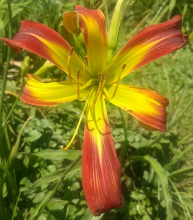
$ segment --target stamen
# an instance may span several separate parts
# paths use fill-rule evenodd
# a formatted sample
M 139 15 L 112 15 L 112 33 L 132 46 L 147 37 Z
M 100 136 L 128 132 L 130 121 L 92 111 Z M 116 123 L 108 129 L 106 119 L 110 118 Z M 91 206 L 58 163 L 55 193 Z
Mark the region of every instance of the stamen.
M 95 107 L 94 109 L 90 109 L 90 112 L 94 122 L 95 126 L 97 130 L 101 135 L 106 135 L 111 133 L 109 132 L 103 133 L 100 129 L 99 125 L 98 124 L 100 120 L 103 120 L 103 118 L 100 118 L 96 119 L 96 112 L 94 111 L 96 111 Z
M 80 74 L 80 70 L 78 68 L 77 73 L 77 91 L 78 99 L 80 102 L 80 98 L 79 85 L 79 80 Z
M 108 120 L 108 116 L 106 119 L 105 115 L 106 117 L 104 110 L 105 106 L 104 108 L 104 100 L 102 100 L 101 103 L 101 108 L 102 116 L 103 120 L 108 127 L 109 125 Z
M 106 95 L 108 100 L 109 100 L 110 102 L 111 98 L 106 88 L 104 88 L 104 91 Z
M 87 98 L 87 100 L 84 107 L 82 112 L 77 126 L 74 133 L 72 138 L 69 143 L 64 149 L 62 145 L 61 150 L 64 151 L 68 149 L 72 143 L 77 133 L 80 126 L 80 124 L 82 120 L 83 116 L 87 106 L 89 98 L 88 100 Z
M 108 77 L 108 72 L 107 72 L 104 77 L 103 83 L 101 89 L 100 101 L 102 98 L 103 92 L 106 81 Z
M 67 64 L 69 75 L 69 79 L 71 87 L 75 90 L 76 90 L 73 85 L 72 82 L 71 72 L 70 67 L 70 59 L 73 53 L 74 49 L 73 47 L 72 47 L 69 53 L 68 60 L 67 59 Z
M 126 66 L 126 64 L 123 64 L 122 68 L 119 74 L 116 86 L 113 94 L 111 98 L 109 99 L 112 100 L 113 99 L 115 95 L 119 85 L 120 81 L 121 75 Z
M 100 83 L 102 81 L 102 77 L 101 73 L 98 73 L 98 79 Z
M 88 60 L 86 55 L 85 58 L 83 68 L 83 86 L 85 86 L 85 69 L 88 63 Z
M 102 82 L 101 83 L 102 79 L 101 73 L 100 72 L 98 75 L 99 84 L 95 97 L 92 107 L 94 107 L 95 103 L 96 104 L 100 90 L 101 90 L 101 86 Z

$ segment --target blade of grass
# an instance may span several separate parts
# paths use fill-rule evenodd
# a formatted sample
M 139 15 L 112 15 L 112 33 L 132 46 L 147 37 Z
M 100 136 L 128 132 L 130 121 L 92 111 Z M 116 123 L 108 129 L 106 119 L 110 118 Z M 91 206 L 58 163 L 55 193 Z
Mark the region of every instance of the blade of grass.
M 170 84 L 169 75 L 167 70 L 163 64 L 162 62 L 162 66 L 165 74 L 166 80 L 167 95 L 168 98 L 170 103 L 169 104 L 169 115 L 171 115 L 173 109 L 173 105 L 171 93 L 171 89 Z
M 164 167 L 168 167 L 173 165 L 181 159 L 184 155 L 184 153 L 185 155 L 188 151 L 193 150 L 193 144 L 192 144 L 187 147 L 186 148 L 186 149 L 174 158 L 173 158 L 171 163 L 168 164 Z
M 20 96 L 22 92 L 22 91 L 21 89 L 16 99 L 11 108 L 11 109 L 8 114 L 6 118 L 3 123 L 2 127 L 3 129 L 5 125 L 9 119 L 13 112 L 19 100 Z
M 4 164 L 0 163 L 0 169 L 4 171 L 3 176 L 1 180 L 2 182 L 6 182 L 6 184 L 9 200 L 10 198 L 10 206 L 13 206 L 13 203 L 15 203 L 16 196 L 15 196 L 17 191 L 17 187 L 14 177 L 12 177 L 12 176 L 6 165 L 7 164 Z
M 173 11 L 176 5 L 176 0 L 170 0 L 169 8 L 168 15 L 169 20 L 170 19 Z
M 7 75 L 10 63 L 11 57 L 11 49 L 12 48 L 8 47 L 7 52 L 7 59 L 5 68 L 2 81 L 2 90 L 0 102 L 0 154 L 1 152 L 2 143 L 3 131 L 2 124 L 3 120 L 4 104 L 5 91 L 7 78 Z M 9 0 L 7 0 L 8 11 L 9 19 L 9 38 L 12 38 L 12 18 L 11 1 Z
M 9 155 L 9 157 L 7 161 L 8 166 L 12 166 L 11 165 L 16 157 L 18 152 L 20 141 L 22 133 L 25 127 L 29 121 L 33 116 L 32 116 L 30 117 L 29 117 L 23 125 L 22 128 L 21 128 L 17 138 L 16 142 L 11 151 Z
M 11 58 L 11 48 L 8 47 L 7 50 L 7 56 L 6 65 L 4 71 L 2 80 L 2 84 L 0 102 L 0 154 L 2 158 L 7 156 L 5 155 L 3 155 L 4 150 L 2 149 L 3 145 L 3 134 L 4 136 L 2 124 L 4 115 L 4 101 L 6 85 L 7 80 L 7 76 Z M 1 186 L 3 186 L 3 179 L 5 179 L 5 175 L 6 175 L 8 184 L 7 188 L 9 191 L 9 193 L 8 193 L 11 199 L 10 201 L 13 201 L 14 203 L 15 191 L 16 188 L 13 187 L 15 187 L 14 184 L 12 189 L 11 186 L 12 181 L 11 176 L 8 170 L 6 169 L 5 168 L 5 173 L 0 173 L 1 182 Z M 11 1 L 9 0 L 7 0 L 8 13 L 9 21 L 9 38 L 12 38 L 12 16 Z M 3 197 L 3 189 L 4 188 L 0 189 L 0 204 L 4 204 Z M 6 146 L 8 146 L 7 144 Z
M 181 108 L 180 108 L 182 105 L 185 99 L 186 94 L 187 96 L 188 85 L 189 84 L 185 83 L 187 80 L 184 76 L 184 86 L 182 93 L 177 103 L 176 108 L 176 109 L 173 113 L 172 119 L 171 122 L 176 120 L 176 119 L 178 115 L 181 111 Z
M 168 129 L 168 130 L 172 127 L 178 122 L 179 122 L 185 113 L 192 104 L 193 103 L 193 99 L 191 99 L 187 104 L 183 110 L 182 112 L 181 110 L 179 114 L 176 118 L 176 119 L 170 122 L 167 129 Z
M 169 177 L 168 179 L 170 183 L 174 189 L 178 197 L 180 202 L 182 205 L 183 210 L 184 214 L 185 220 L 188 219 L 186 215 L 186 213 L 187 211 L 187 215 L 189 216 L 189 219 L 191 219 L 191 216 L 189 211 L 180 194 L 180 193 L 177 188 L 173 182 Z
M 123 126 L 124 132 L 124 137 L 125 139 L 121 148 L 121 155 L 120 153 L 121 158 L 121 162 L 125 163 L 123 162 L 125 162 L 125 157 L 127 150 L 127 127 L 125 121 L 124 116 L 121 109 L 119 107 L 118 110 L 120 114 Z
M 168 0 L 165 0 L 162 5 L 157 12 L 151 21 L 150 25 L 151 24 L 158 23 L 166 12 L 168 11 L 169 7 L 167 6 L 165 8 L 166 3 L 167 4 Z
M 48 192 L 45 197 L 44 197 L 40 203 L 34 210 L 31 214 L 29 218 L 27 219 L 30 220 L 34 220 L 35 218 L 36 216 L 36 218 L 39 216 L 37 216 L 40 211 L 41 209 L 42 211 L 42 208 L 46 206 L 52 197 L 53 197 L 57 190 L 60 185 L 60 182 L 57 182 L 57 183 L 54 188 L 54 189 Z
M 176 171 L 171 172 L 169 176 L 171 177 L 175 177 L 180 175 L 180 177 L 185 174 L 193 171 L 193 165 L 191 166 L 190 166 L 176 170 Z
M 179 122 L 185 113 L 192 104 L 193 103 L 193 99 L 189 101 L 186 106 L 183 110 L 184 111 L 181 111 L 177 118 L 168 124 L 167 129 L 167 130 L 171 130 L 169 129 L 171 128 L 178 122 Z M 152 146 L 153 144 L 158 142 L 165 134 L 166 133 L 159 133 L 161 134 L 157 135 L 155 139 L 150 142 L 147 146 L 148 147 Z
M 112 59 L 115 49 L 116 49 L 117 41 L 118 36 L 121 23 L 124 12 L 123 12 L 125 8 L 125 0 L 118 0 L 115 7 L 111 21 L 111 23 L 109 33 L 108 49 L 108 53 L 107 62 L 108 62 Z
M 42 177 L 36 180 L 31 186 L 31 187 L 26 189 L 26 191 L 29 190 L 33 190 L 38 187 L 44 188 L 44 185 L 46 188 L 47 184 L 48 184 L 55 181 L 59 179 L 63 176 L 63 172 L 64 172 L 66 168 L 63 169 L 52 173 Z M 81 171 L 81 163 L 77 163 L 68 173 L 67 175 L 66 173 L 66 178 L 69 175 L 71 175 L 76 172 L 79 171 Z
M 14 218 L 16 211 L 19 200 L 20 199 L 21 191 L 20 191 L 17 198 L 16 204 L 15 204 L 12 216 L 11 220 L 14 220 Z
M 167 220 L 172 220 L 173 218 L 172 206 L 172 202 L 171 195 L 170 195 L 168 182 L 167 175 L 165 171 L 159 162 L 157 161 L 153 158 L 148 155 L 144 156 L 133 156 L 130 158 L 132 162 L 133 161 L 138 161 L 138 160 L 147 162 L 152 166 L 156 173 L 160 181 L 162 188 L 163 192 L 163 196 L 165 200 L 166 206 Z
M 24 75 L 25 77 L 28 72 L 29 68 L 29 63 L 30 59 L 29 56 L 26 56 L 24 59 L 24 60 L 21 65 L 21 76 L 22 86 L 24 86 Z M 4 128 L 5 124 L 6 124 L 13 112 L 19 100 L 20 96 L 22 92 L 22 88 L 19 93 L 16 97 L 17 97 L 11 108 L 11 109 L 8 114 L 6 118 L 3 123 L 2 127 Z

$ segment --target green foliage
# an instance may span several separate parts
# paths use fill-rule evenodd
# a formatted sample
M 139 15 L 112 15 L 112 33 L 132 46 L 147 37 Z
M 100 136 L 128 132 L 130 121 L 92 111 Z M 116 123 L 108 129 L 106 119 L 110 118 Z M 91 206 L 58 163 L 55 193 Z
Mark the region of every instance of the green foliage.
M 129 220 L 139 219 L 143 220 L 158 219 L 193 219 L 193 142 L 192 132 L 193 128 L 192 112 L 193 108 L 192 49 L 192 38 L 187 47 L 160 59 L 136 71 L 122 80 L 126 84 L 151 88 L 160 92 L 169 98 L 167 132 L 150 131 L 140 127 L 134 119 L 126 113 L 109 104 L 108 111 L 111 128 L 122 169 L 122 188 L 125 205 L 121 208 L 102 215 L 98 217 L 93 217 L 86 205 L 81 182 L 81 155 L 84 123 L 82 123 L 71 148 L 63 152 L 60 148 L 67 145 L 73 134 L 84 103 L 73 102 L 52 108 L 34 107 L 25 104 L 18 99 L 20 95 L 28 73 L 36 73 L 43 64 L 44 60 L 30 53 L 25 52 L 21 54 L 12 53 L 12 61 L 6 74 L 5 81 L 6 85 L 1 118 L 0 149 L 0 219 L 33 219 L 42 220 L 46 219 L 55 220 L 65 219 L 72 220 L 95 220 L 99 219 L 110 220 L 118 219 Z M 117 47 L 112 49 L 118 51 L 124 43 L 145 26 L 167 20 L 176 14 L 183 14 L 183 31 L 193 37 L 193 21 L 191 14 L 193 7 L 192 1 L 168 0 L 163 1 L 148 0 L 131 0 L 126 3 L 125 12 L 119 34 Z M 93 9 L 99 8 L 106 14 L 108 26 L 114 10 L 116 1 L 82 1 L 42 0 L 28 1 L 11 0 L 12 12 L 12 30 L 14 34 L 18 31 L 20 20 L 27 19 L 37 21 L 45 24 L 57 30 L 59 24 L 65 11 L 73 10 L 75 4 L 80 4 Z M 9 30 L 9 17 L 6 0 L 0 0 L 0 36 L 8 36 Z M 59 80 L 64 79 L 64 75 L 58 68 L 50 66 L 45 70 L 45 77 Z M 6 70 L 7 48 L 1 41 L 0 48 L 0 69 Z M 2 93 L 4 82 L 0 80 L 0 86 Z

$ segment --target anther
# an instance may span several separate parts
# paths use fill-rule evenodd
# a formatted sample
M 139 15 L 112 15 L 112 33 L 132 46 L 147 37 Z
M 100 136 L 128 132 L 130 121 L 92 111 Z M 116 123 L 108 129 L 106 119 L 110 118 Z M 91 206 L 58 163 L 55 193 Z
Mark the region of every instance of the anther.
M 75 89 L 72 83 L 72 80 L 70 66 L 70 59 L 73 53 L 74 49 L 73 47 L 72 47 L 69 53 L 68 60 L 67 59 L 67 64 L 69 75 L 69 79 L 71 87 L 75 90 Z
M 104 79 L 105 81 L 105 83 L 108 77 L 108 73 L 109 75 L 108 71 L 105 75 Z
M 69 56 L 71 56 L 74 50 L 73 46 L 70 51 Z
M 80 102 L 80 98 L 79 85 L 80 71 L 78 68 L 77 73 L 77 93 L 78 99 Z
M 119 85 L 121 77 L 121 75 L 124 70 L 126 66 L 126 64 L 123 64 L 122 68 L 119 74 L 116 86 L 113 94 L 111 98 L 109 99 L 112 100 L 113 99 L 115 95 Z
M 101 73 L 98 73 L 98 79 L 100 83 L 102 80 L 102 78 Z
M 126 64 L 123 64 L 122 68 L 122 72 L 125 68 L 126 66 Z
M 83 87 L 85 84 L 85 69 L 88 63 L 88 60 L 86 55 L 85 58 L 83 68 Z

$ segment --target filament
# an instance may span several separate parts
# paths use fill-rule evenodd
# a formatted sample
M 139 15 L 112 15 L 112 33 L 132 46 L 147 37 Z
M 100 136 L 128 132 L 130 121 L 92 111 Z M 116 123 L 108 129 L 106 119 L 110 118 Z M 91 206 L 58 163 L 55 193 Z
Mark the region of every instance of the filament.
M 80 74 L 80 70 L 77 70 L 77 93 L 78 99 L 80 102 L 80 98 L 79 85 L 79 80 Z
M 96 119 L 96 111 L 95 113 L 96 109 L 97 108 L 92 108 L 94 109 L 90 109 L 90 112 L 93 120 L 96 128 L 98 132 L 102 135 L 106 135 L 111 133 L 109 132 L 105 132 L 105 133 L 100 130 L 100 126 L 97 124 L 101 121 L 99 120 L 103 120 L 103 117 L 101 118 Z
M 80 89 L 81 89 L 85 88 L 83 87 L 80 88 L 80 79 L 79 81 L 80 77 L 80 71 L 78 68 L 77 73 L 77 92 L 78 100 L 81 101 L 85 100 L 85 99 L 87 95 L 81 99 L 80 96 Z
M 121 75 L 126 66 L 126 64 L 123 64 L 122 68 L 119 74 L 116 86 L 113 94 L 111 98 L 109 99 L 112 100 L 113 99 L 115 95 L 119 85 L 120 81 Z
M 86 109 L 88 102 L 88 98 L 87 100 L 84 107 L 82 112 L 78 123 L 72 138 L 71 139 L 68 145 L 67 145 L 64 149 L 62 145 L 61 150 L 64 151 L 68 149 L 72 143 L 77 133 L 81 123 L 82 119 L 84 115 L 84 113 Z
M 83 86 L 85 86 L 85 69 L 88 63 L 88 60 L 86 55 L 85 58 L 83 68 Z
M 109 126 L 108 119 L 108 117 L 105 117 L 106 115 L 104 111 L 105 106 L 104 105 L 104 98 L 101 103 L 101 110 L 103 119 L 106 125 Z
M 71 72 L 70 67 L 70 59 L 73 53 L 74 49 L 73 47 L 72 47 L 69 53 L 69 54 L 67 62 L 68 71 L 69 75 L 69 79 L 71 87 L 75 90 L 76 90 L 73 85 L 72 82 Z
M 108 100 L 109 100 L 110 102 L 111 98 L 106 88 L 104 88 L 104 91 L 106 95 Z
M 108 77 L 108 72 L 107 72 L 104 77 L 103 83 L 101 89 L 100 101 L 102 98 L 103 92 L 106 81 Z

